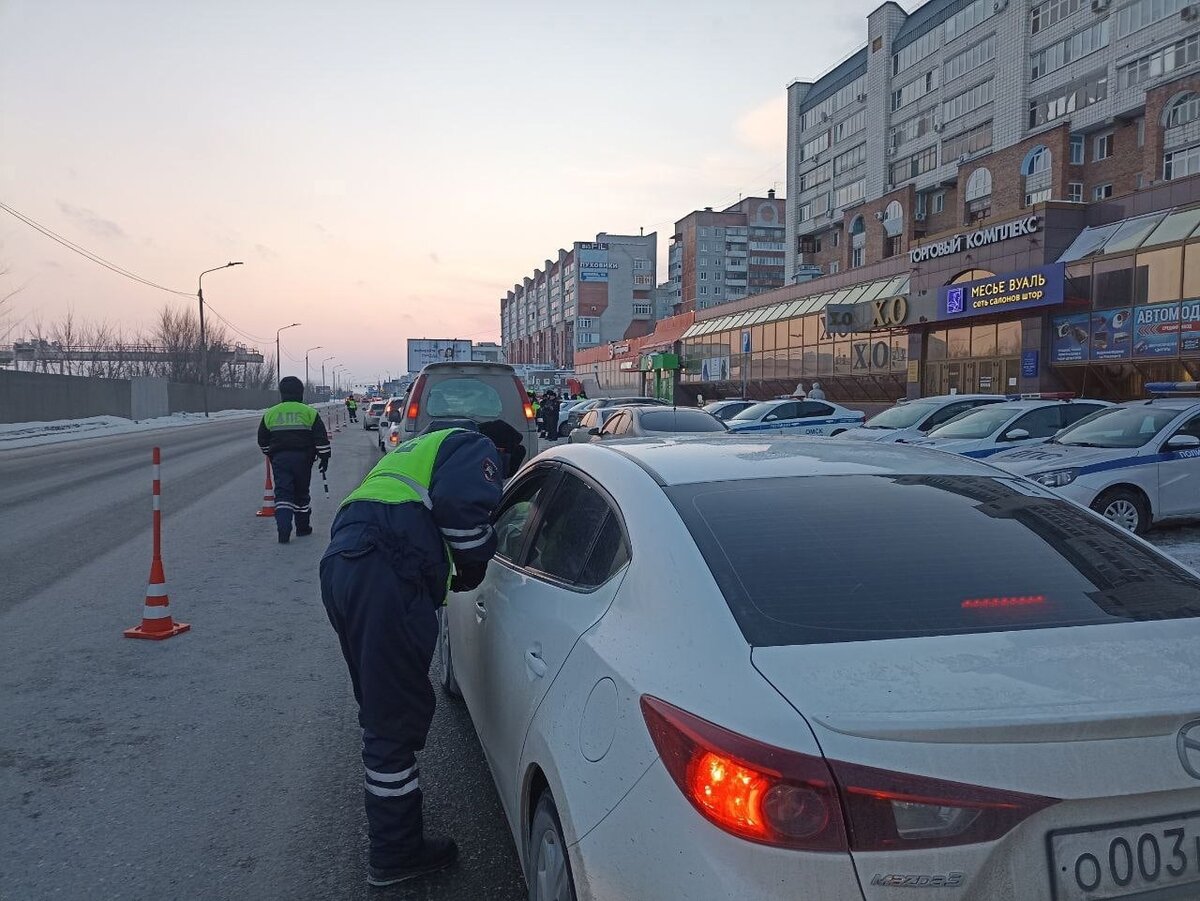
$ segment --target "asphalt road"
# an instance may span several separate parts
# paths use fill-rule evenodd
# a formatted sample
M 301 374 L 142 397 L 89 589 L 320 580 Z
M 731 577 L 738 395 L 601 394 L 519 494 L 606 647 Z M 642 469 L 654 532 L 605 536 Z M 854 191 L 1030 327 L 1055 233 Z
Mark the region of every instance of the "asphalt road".
M 410 889 L 369 890 L 365 884 L 366 842 L 358 729 L 348 676 L 319 599 L 317 565 L 333 508 L 377 459 L 372 434 L 356 428 L 335 435 L 329 499 L 314 495 L 316 536 L 280 546 L 270 523 L 253 516 L 262 494 L 262 459 L 254 444 L 253 419 L 0 452 L 0 830 L 0 901 L 55 899 L 430 899 L 519 899 L 526 895 L 511 839 L 466 709 L 440 696 L 430 740 L 420 759 L 428 829 L 454 835 L 463 854 L 456 868 Z M 192 624 L 192 631 L 162 643 L 125 640 L 120 631 L 139 622 L 150 559 L 149 447 L 162 446 L 165 567 L 173 616 Z

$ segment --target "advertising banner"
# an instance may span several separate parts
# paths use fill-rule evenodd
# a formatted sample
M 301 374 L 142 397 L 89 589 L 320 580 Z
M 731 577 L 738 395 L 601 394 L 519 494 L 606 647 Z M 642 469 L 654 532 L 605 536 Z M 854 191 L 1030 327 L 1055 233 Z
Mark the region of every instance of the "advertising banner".
M 583 282 L 607 282 L 609 278 L 609 272 L 617 268 L 617 264 L 609 261 L 608 244 L 595 244 L 590 248 L 582 246 L 578 252 L 579 280 Z
M 1039 351 L 1036 349 L 1027 349 L 1022 351 L 1021 360 L 1021 373 L 1024 378 L 1037 378 L 1039 370 Z
M 1179 328 L 1180 308 L 1178 304 L 1168 303 L 1134 308 L 1134 337 L 1133 356 L 1141 358 L 1177 355 L 1179 348 Z
M 1095 361 L 1105 361 L 1126 360 L 1130 358 L 1132 346 L 1132 317 L 1130 308 L 1117 309 L 1093 312 L 1091 320 L 1091 359 Z
M 1091 313 L 1084 312 L 1057 317 L 1052 320 L 1051 351 L 1051 362 L 1056 364 L 1087 361 L 1089 357 L 1089 337 Z
M 1181 353 L 1188 354 L 1200 353 L 1200 299 L 1183 300 L 1181 307 L 1180 338 L 1180 347 Z
M 1036 268 L 943 287 L 939 289 L 938 320 L 963 318 L 1061 304 L 1063 300 L 1064 265 L 1056 263 Z
M 701 376 L 701 381 L 725 381 L 729 380 L 729 357 L 714 357 L 702 359 Z
M 472 344 L 470 340 L 450 339 L 407 339 L 407 364 L 409 373 L 416 374 L 426 365 L 436 362 L 469 362 L 471 358 Z

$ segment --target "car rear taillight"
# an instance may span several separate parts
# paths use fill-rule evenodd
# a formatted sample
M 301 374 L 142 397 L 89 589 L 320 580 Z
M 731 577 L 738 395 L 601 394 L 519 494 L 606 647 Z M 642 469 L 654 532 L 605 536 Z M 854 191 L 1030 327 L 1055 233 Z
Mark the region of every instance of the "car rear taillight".
M 668 771 L 689 802 L 707 819 L 727 832 L 752 841 L 803 850 L 826 851 L 846 850 L 846 834 L 832 774 L 822 758 L 781 749 L 746 738 L 648 695 L 641 698 L 641 708 L 651 736 Z
M 1056 799 L 862 766 L 783 749 L 742 736 L 646 694 L 640 702 L 653 743 L 677 786 L 703 816 L 729 833 L 761 843 L 809 851 L 862 851 L 918 849 L 994 841 L 1036 812 L 1057 803 Z
M 388 439 L 391 444 L 399 444 L 399 436 L 395 432 L 391 432 Z
M 514 375 L 514 381 L 523 405 L 523 409 L 527 422 L 533 421 L 535 417 L 532 405 L 528 399 L 529 395 L 520 378 Z
M 419 375 L 411 390 L 410 397 L 406 412 L 406 417 L 411 420 L 416 420 L 419 414 L 420 402 L 420 398 L 427 379 L 424 375 Z

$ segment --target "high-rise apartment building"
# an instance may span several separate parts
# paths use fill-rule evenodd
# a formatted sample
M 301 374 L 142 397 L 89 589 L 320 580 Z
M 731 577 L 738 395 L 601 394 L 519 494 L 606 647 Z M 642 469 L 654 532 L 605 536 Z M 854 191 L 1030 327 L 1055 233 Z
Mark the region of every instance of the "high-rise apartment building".
M 501 299 L 501 340 L 508 363 L 543 363 L 565 368 L 572 367 L 575 351 L 648 334 L 653 330 L 657 313 L 655 308 L 657 233 L 636 236 L 600 234 L 593 241 L 575 242 L 570 250 L 559 249 L 556 260 L 550 260 L 519 283 Z
M 691 213 L 676 223 L 668 256 L 668 275 L 676 291 L 675 313 L 704 309 L 785 285 L 785 202 L 771 189 L 765 197 L 748 197 L 718 212 L 711 207 Z

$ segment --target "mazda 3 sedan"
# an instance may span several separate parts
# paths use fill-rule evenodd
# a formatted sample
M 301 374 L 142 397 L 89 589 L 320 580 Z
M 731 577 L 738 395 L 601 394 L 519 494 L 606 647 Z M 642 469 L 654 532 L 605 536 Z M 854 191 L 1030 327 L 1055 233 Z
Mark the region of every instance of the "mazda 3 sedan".
M 440 641 L 444 686 L 466 698 L 535 900 L 755 899 L 887 901 L 894 898 L 995 899 L 1200 898 L 1200 578 L 1119 527 L 1034 483 L 967 458 L 903 445 L 737 435 L 559 446 L 541 455 L 509 485 L 495 519 L 500 551 L 477 591 L 451 595 Z

